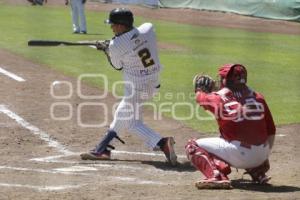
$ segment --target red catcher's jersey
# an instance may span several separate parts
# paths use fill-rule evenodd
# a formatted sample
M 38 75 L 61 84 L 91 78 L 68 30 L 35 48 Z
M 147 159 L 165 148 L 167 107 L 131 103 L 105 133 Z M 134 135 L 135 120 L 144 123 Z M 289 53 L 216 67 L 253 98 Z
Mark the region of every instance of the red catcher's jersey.
M 214 114 L 218 123 L 221 136 L 228 141 L 236 140 L 251 145 L 259 145 L 265 143 L 270 135 L 274 135 L 276 130 L 271 113 L 262 95 L 247 88 L 242 92 L 234 93 L 226 87 L 216 92 L 207 94 L 203 92 L 198 92 L 196 95 L 196 100 L 200 105 Z

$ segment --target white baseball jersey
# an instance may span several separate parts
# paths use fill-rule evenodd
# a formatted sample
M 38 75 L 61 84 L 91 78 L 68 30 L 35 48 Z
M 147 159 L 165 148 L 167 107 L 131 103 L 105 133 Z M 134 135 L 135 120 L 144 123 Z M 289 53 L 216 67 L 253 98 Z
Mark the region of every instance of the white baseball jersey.
M 122 69 L 124 78 L 124 81 L 133 83 L 131 84 L 126 84 L 125 87 L 124 97 L 120 103 L 116 111 L 113 122 L 111 123 L 110 128 L 118 133 L 123 129 L 127 129 L 131 132 L 136 134 L 140 137 L 144 139 L 147 146 L 154 149 L 161 138 L 160 135 L 152 130 L 143 123 L 142 116 L 142 108 L 141 103 L 151 98 L 159 88 L 159 74 L 161 67 L 158 56 L 156 40 L 156 37 L 151 23 L 145 23 L 140 26 L 118 36 L 111 40 L 109 47 L 109 55 L 113 66 L 117 69 Z
M 74 32 L 87 31 L 86 26 L 86 21 L 84 9 L 84 3 L 83 5 L 82 0 L 71 0 L 70 2 L 71 6 L 72 16 L 73 30 Z M 80 26 L 79 23 L 79 18 L 80 20 Z
M 110 42 L 109 49 L 109 53 L 111 60 L 113 66 L 118 69 L 123 69 L 124 73 L 130 74 L 135 76 L 142 77 L 146 75 L 155 73 L 159 71 L 161 66 L 159 61 L 156 42 L 156 38 L 155 34 L 153 30 L 153 25 L 150 23 L 144 23 L 139 28 L 135 28 L 128 32 L 116 37 Z

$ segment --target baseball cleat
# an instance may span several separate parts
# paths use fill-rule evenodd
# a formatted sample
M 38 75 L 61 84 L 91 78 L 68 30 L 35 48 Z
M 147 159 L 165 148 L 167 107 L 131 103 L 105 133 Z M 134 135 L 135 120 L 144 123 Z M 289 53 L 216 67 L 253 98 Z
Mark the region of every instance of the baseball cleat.
M 202 180 L 195 183 L 195 186 L 199 189 L 232 189 L 232 188 L 231 184 L 229 180 L 213 180 L 205 179 L 207 180 Z
M 168 161 L 172 166 L 176 166 L 177 164 L 177 157 L 174 150 L 174 146 L 175 142 L 173 137 L 166 137 L 168 138 L 164 138 L 166 139 L 165 143 L 161 149 L 164 153 Z
M 257 182 L 262 185 L 267 184 L 271 179 L 271 177 L 266 175 L 262 176 L 260 176 L 256 182 Z
M 106 150 L 107 151 L 105 151 L 101 153 L 92 152 L 86 153 L 81 154 L 80 156 L 82 160 L 110 160 L 111 156 L 111 152 Z

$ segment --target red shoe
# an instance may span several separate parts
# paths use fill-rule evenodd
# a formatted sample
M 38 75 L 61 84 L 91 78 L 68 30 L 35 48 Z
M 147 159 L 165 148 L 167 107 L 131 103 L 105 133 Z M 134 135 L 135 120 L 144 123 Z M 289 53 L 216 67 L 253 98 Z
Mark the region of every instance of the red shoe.
M 174 146 L 175 142 L 173 137 L 166 137 L 168 138 L 163 138 L 166 140 L 164 144 L 161 149 L 164 153 L 168 161 L 172 166 L 176 166 L 177 164 L 177 157 L 174 150 Z
M 216 178 L 212 178 L 210 179 L 206 179 L 196 182 L 195 185 L 198 189 L 232 189 L 232 188 L 231 184 L 229 180 L 220 180 Z
M 111 156 L 111 152 L 109 150 L 105 150 L 105 151 L 101 153 L 93 152 L 92 151 L 88 153 L 84 153 L 80 155 L 81 159 L 84 160 L 110 160 Z

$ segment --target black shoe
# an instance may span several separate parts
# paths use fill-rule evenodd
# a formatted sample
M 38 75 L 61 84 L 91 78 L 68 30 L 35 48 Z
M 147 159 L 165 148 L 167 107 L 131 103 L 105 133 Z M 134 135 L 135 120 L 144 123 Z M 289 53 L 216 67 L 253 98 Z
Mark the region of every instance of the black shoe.
M 77 31 L 74 31 L 73 34 L 79 34 L 81 32 Z
M 87 34 L 87 32 L 86 31 L 82 31 L 79 33 L 83 34 Z

